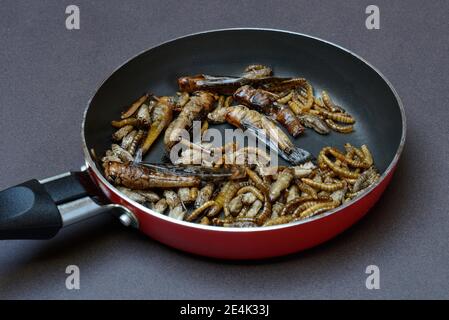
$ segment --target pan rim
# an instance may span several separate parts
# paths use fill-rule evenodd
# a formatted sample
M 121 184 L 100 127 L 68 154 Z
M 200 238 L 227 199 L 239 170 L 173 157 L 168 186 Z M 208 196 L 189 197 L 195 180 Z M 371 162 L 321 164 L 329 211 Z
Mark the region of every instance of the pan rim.
M 388 79 L 375 67 L 362 57 L 348 49 L 329 41 L 313 36 L 301 33 L 286 30 L 270 28 L 254 28 L 241 27 L 237 28 L 228 28 L 207 30 L 177 37 L 143 50 L 127 60 L 119 66 L 101 82 L 94 94 L 88 101 L 87 106 L 84 111 L 81 129 L 82 146 L 85 158 L 85 165 L 93 171 L 97 179 L 119 198 L 123 199 L 134 207 L 147 214 L 159 219 L 186 227 L 199 229 L 204 231 L 217 232 L 243 233 L 248 232 L 264 232 L 297 227 L 301 225 L 325 218 L 344 210 L 366 197 L 384 181 L 395 168 L 403 151 L 406 138 L 406 117 L 403 104 L 396 90 Z M 371 69 L 378 74 L 387 85 L 393 94 L 398 104 L 401 116 L 402 131 L 401 136 L 400 143 L 391 162 L 382 174 L 377 182 L 368 188 L 360 195 L 336 208 L 306 219 L 290 223 L 271 226 L 263 226 L 255 228 L 246 228 L 226 227 L 203 225 L 175 219 L 160 213 L 154 211 L 136 202 L 124 195 L 103 176 L 97 167 L 88 149 L 85 137 L 85 124 L 88 111 L 92 101 L 98 92 L 108 80 L 110 78 L 123 67 L 135 59 L 148 52 L 161 46 L 175 42 L 179 40 L 206 34 L 219 33 L 228 31 L 250 31 L 273 32 L 283 33 L 307 38 L 325 43 L 349 54 L 362 62 Z

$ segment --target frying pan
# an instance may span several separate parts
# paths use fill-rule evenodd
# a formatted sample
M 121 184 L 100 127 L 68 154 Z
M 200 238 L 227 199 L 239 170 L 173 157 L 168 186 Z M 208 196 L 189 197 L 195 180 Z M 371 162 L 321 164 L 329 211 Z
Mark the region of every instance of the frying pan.
M 101 213 L 110 213 L 118 216 L 123 225 L 137 228 L 154 239 L 181 250 L 205 256 L 228 259 L 256 259 L 284 255 L 312 247 L 330 239 L 345 230 L 366 214 L 379 198 L 392 178 L 404 145 L 406 128 L 404 110 L 396 91 L 384 76 L 366 61 L 342 47 L 307 35 L 284 31 L 263 29 L 225 29 L 194 34 L 167 42 L 143 52 L 125 63 L 103 82 L 86 109 L 82 126 L 82 135 L 85 166 L 80 172 L 71 172 L 43 180 L 31 180 L 0 192 L 0 239 L 45 239 L 53 237 L 62 228 Z M 133 201 L 121 193 L 103 177 L 90 152 L 94 150 L 97 155 L 102 155 L 110 147 L 112 130 L 111 121 L 118 118 L 123 107 L 142 93 L 149 91 L 162 95 L 170 95 L 177 90 L 176 79 L 181 76 L 202 73 L 214 75 L 239 75 L 247 65 L 256 63 L 271 66 L 277 76 L 300 76 L 310 80 L 317 92 L 326 89 L 338 104 L 342 106 L 357 119 L 354 133 L 347 135 L 333 132 L 326 137 L 309 130 L 294 141 L 299 146 L 317 155 L 323 146 L 342 147 L 347 142 L 357 145 L 368 144 L 382 177 L 363 194 L 335 209 L 302 221 L 283 225 L 255 228 L 227 228 L 195 224 L 177 220 L 151 210 Z M 144 160 L 150 162 L 160 161 L 164 151 L 161 137 Z

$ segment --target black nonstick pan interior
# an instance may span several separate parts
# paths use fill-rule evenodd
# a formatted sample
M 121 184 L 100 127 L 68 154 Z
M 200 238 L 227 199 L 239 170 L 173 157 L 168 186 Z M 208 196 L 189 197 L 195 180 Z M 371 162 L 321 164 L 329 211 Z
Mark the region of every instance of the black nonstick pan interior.
M 244 30 L 226 30 L 197 34 L 172 41 L 144 52 L 121 67 L 103 84 L 91 102 L 86 115 L 84 130 L 87 147 L 94 150 L 99 157 L 110 147 L 113 130 L 110 123 L 113 119 L 118 119 L 123 108 L 142 94 L 149 91 L 157 95 L 173 95 L 177 90 L 177 77 L 202 73 L 213 75 L 239 75 L 247 65 L 256 63 L 271 66 L 276 76 L 295 76 L 304 77 L 310 81 L 316 92 L 327 90 L 335 102 L 345 108 L 357 120 L 354 133 L 344 134 L 333 132 L 326 136 L 322 136 L 309 129 L 301 136 L 294 140 L 297 145 L 309 151 L 316 156 L 321 148 L 328 145 L 343 148 L 344 143 L 349 142 L 357 146 L 367 144 L 373 154 L 376 165 L 380 172 L 384 172 L 394 158 L 400 144 L 402 135 L 402 118 L 397 99 L 389 86 L 376 71 L 352 54 L 336 46 L 314 38 L 296 34 L 271 30 Z M 161 136 L 143 160 L 151 162 L 160 162 L 165 152 Z

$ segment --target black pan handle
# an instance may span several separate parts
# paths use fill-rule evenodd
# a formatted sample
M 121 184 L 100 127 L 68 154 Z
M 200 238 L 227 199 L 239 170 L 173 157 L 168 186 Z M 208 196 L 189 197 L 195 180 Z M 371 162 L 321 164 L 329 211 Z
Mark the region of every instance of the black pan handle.
M 86 219 L 104 212 L 111 212 L 121 215 L 125 214 L 129 218 L 121 217 L 122 221 L 130 221 L 131 213 L 123 207 L 117 205 L 101 203 L 105 200 L 94 185 L 86 171 L 67 173 L 40 181 L 34 179 L 23 183 L 0 192 L 0 239 L 49 239 L 56 235 L 61 228 Z

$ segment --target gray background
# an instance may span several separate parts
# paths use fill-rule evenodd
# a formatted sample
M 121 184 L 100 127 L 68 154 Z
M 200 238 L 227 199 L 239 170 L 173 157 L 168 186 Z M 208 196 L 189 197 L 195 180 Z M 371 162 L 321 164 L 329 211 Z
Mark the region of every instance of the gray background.
M 365 219 L 337 238 L 312 250 L 273 260 L 258 262 L 224 262 L 193 256 L 171 249 L 121 225 L 110 217 L 100 217 L 63 231 L 52 241 L 0 241 L 0 298 L 60 298 L 69 299 L 92 298 L 286 298 L 290 299 L 325 298 L 449 298 L 448 183 L 448 65 L 447 54 L 449 50 L 448 21 L 449 3 L 445 1 L 374 1 L 381 8 L 381 30 L 370 31 L 365 28 L 365 7 L 373 1 L 143 1 L 33 1 L 1 0 L 0 9 L 0 190 L 33 177 L 42 178 L 78 168 L 83 162 L 80 140 L 81 117 L 86 104 L 101 81 L 124 61 L 142 50 L 174 37 L 209 29 L 232 27 L 269 27 L 307 33 L 339 44 L 359 54 L 381 70 L 395 86 L 403 100 L 408 121 L 408 137 L 404 153 L 395 176 L 385 195 Z M 76 3 L 81 8 L 81 31 L 65 30 L 65 6 Z M 81 291 L 65 290 L 65 267 L 74 263 L 81 268 Z M 371 264 L 379 265 L 381 272 L 381 290 L 365 289 L 365 267 Z

